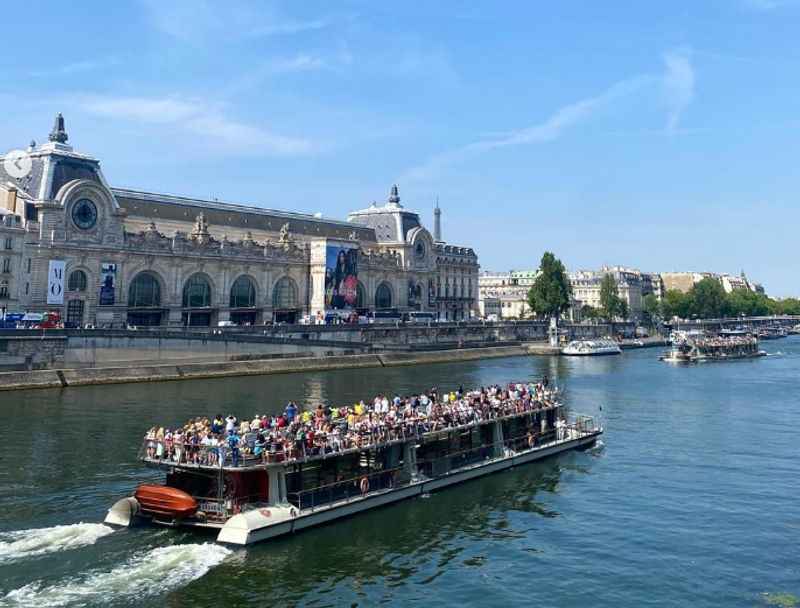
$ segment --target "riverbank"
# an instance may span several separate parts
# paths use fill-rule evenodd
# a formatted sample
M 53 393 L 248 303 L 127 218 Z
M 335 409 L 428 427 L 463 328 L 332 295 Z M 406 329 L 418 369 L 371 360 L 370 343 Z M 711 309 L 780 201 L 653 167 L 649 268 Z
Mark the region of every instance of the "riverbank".
M 0 373 L 0 391 L 149 382 L 158 382 L 242 376 L 251 376 L 368 368 L 409 366 L 423 364 L 463 362 L 494 358 L 549 355 L 560 355 L 560 348 L 538 343 L 507 346 L 428 351 L 275 358 L 238 361 L 228 361 L 176 364 L 84 368 Z M 662 345 L 664 340 L 650 339 L 623 344 L 623 348 L 637 348 Z

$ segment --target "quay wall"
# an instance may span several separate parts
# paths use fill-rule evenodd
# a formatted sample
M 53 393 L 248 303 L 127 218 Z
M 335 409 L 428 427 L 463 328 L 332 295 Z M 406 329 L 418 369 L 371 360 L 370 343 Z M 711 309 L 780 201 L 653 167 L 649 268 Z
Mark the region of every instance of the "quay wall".
M 191 363 L 181 364 L 68 369 L 41 371 L 0 373 L 0 390 L 10 390 L 44 388 L 58 388 L 78 386 L 184 380 L 259 375 L 265 375 L 346 369 L 357 369 L 471 361 L 486 358 L 493 358 L 528 355 L 527 349 L 522 346 L 503 346 L 488 348 L 476 348 L 453 351 L 436 351 L 413 353 L 393 353 L 272 359 L 207 363 Z

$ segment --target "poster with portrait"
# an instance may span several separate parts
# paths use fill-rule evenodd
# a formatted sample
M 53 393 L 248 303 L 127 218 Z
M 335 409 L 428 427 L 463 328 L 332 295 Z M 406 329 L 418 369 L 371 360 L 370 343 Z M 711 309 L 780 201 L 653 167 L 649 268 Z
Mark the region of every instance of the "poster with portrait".
M 336 244 L 328 243 L 326 251 L 325 300 L 326 308 L 336 310 L 351 310 L 356 307 L 358 299 L 358 257 L 359 251 L 358 247 L 351 244 Z
M 49 260 L 48 278 L 47 305 L 60 305 L 64 303 L 64 282 L 65 262 L 62 260 Z
M 101 263 L 101 283 L 99 297 L 99 305 L 103 306 L 115 304 L 115 290 L 117 267 L 117 263 Z

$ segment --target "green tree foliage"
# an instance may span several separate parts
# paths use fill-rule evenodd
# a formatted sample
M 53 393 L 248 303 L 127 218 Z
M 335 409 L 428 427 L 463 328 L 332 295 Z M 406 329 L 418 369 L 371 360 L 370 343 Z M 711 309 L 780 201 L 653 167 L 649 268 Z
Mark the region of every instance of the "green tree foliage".
M 647 321 L 652 324 L 658 319 L 662 318 L 662 313 L 661 304 L 655 294 L 649 294 L 643 297 L 642 307 L 644 315 Z
M 603 318 L 610 321 L 617 317 L 627 318 L 629 313 L 627 303 L 620 297 L 616 281 L 612 274 L 605 274 L 601 282 L 600 291 L 600 308 Z
M 710 277 L 706 277 L 694 285 L 688 294 L 691 301 L 691 314 L 699 318 L 718 318 L 726 316 L 728 312 L 728 307 L 727 296 L 721 282 Z
M 586 304 L 581 307 L 581 318 L 591 320 L 598 319 L 600 316 L 600 312 L 595 308 L 588 304 Z
M 570 307 L 572 294 L 571 286 L 563 263 L 550 252 L 545 252 L 541 260 L 538 274 L 528 294 L 528 302 L 532 311 L 541 316 L 557 318 Z
M 665 319 L 671 319 L 676 316 L 680 318 L 687 318 L 691 316 L 692 302 L 688 294 L 685 294 L 678 290 L 672 289 L 666 291 L 662 299 L 661 306 L 662 314 Z
M 728 312 L 732 316 L 763 316 L 771 314 L 774 307 L 765 295 L 756 293 L 744 288 L 739 288 L 727 295 Z

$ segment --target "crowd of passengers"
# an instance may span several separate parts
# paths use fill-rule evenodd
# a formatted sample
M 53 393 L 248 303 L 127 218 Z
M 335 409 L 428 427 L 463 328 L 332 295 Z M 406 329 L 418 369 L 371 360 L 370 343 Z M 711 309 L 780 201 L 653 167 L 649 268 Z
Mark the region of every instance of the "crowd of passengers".
M 516 383 L 503 387 L 496 385 L 465 392 L 462 387 L 452 392 L 440 392 L 435 388 L 418 396 L 408 397 L 377 395 L 369 405 L 362 401 L 350 407 L 334 407 L 319 405 L 316 409 L 302 410 L 293 402 L 289 403 L 282 414 L 275 416 L 256 415 L 252 420 L 239 420 L 234 415 L 196 418 L 176 429 L 151 428 L 145 436 L 146 456 L 151 459 L 202 465 L 239 466 L 245 457 L 250 463 L 254 458 L 268 462 L 280 462 L 365 447 L 428 432 L 447 429 L 553 406 L 558 401 L 558 389 L 550 387 L 546 376 L 540 383 Z

